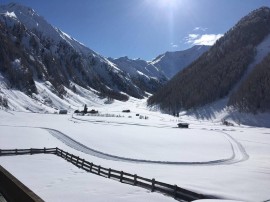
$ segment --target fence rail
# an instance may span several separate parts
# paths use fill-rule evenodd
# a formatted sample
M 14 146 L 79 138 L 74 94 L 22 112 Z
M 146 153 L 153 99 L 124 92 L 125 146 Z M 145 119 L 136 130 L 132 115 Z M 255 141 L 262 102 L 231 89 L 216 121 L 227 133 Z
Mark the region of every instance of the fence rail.
M 0 150 L 0 156 L 22 155 L 47 154 L 53 154 L 58 156 L 73 164 L 79 168 L 91 173 L 101 176 L 119 181 L 122 183 L 130 184 L 131 185 L 141 187 L 152 191 L 159 192 L 172 197 L 177 200 L 184 201 L 191 201 L 199 199 L 218 199 L 212 196 L 200 194 L 187 190 L 177 186 L 178 185 L 173 185 L 157 181 L 158 180 L 145 178 L 134 174 L 127 173 L 123 171 L 120 171 L 109 168 L 105 168 L 101 166 L 85 160 L 68 152 L 58 148 L 44 148 L 40 149 L 34 148 L 29 149 L 16 149 Z

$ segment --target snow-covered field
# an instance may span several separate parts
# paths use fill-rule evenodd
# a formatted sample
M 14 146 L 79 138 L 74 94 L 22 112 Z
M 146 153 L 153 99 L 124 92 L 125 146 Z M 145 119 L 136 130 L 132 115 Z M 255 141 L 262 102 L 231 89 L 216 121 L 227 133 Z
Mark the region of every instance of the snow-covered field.
M 108 105 L 95 105 L 94 109 L 98 110 L 102 115 L 106 114 L 115 117 L 44 114 L 0 110 L 0 149 L 58 147 L 104 167 L 120 170 L 172 184 L 198 192 L 217 196 L 226 199 L 244 201 L 266 201 L 270 199 L 270 129 L 245 126 L 241 125 L 229 126 L 222 126 L 218 120 L 199 119 L 184 114 L 179 118 L 147 110 L 144 101 L 132 100 L 125 103 L 118 102 Z M 23 156 L 0 157 L 0 164 L 8 170 L 37 194 L 46 201 L 114 201 L 173 201 L 174 199 L 136 187 L 124 184 L 88 173 L 53 155 L 46 155 Z M 175 126 L 180 121 L 191 123 L 189 129 L 180 129 Z M 132 113 L 121 113 L 125 109 L 130 109 Z

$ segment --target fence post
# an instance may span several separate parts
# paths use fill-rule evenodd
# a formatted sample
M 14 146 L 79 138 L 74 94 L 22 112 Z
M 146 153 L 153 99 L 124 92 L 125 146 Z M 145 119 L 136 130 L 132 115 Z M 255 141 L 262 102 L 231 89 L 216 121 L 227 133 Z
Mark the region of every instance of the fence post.
M 77 166 L 78 166 L 79 156 L 77 156 L 76 165 Z
M 68 153 L 66 151 L 65 159 L 68 161 L 67 159 L 67 155 Z
M 90 172 L 92 172 L 92 168 L 93 164 L 91 161 L 90 168 Z
M 32 148 L 30 148 L 30 155 L 34 154 L 33 153 Z
M 18 154 L 18 150 L 16 148 L 15 150 L 15 154 L 17 155 Z
M 2 150 L 0 148 L 0 157 L 2 154 Z
M 66 159 L 69 163 L 70 160 L 69 157 L 70 159 L 69 155 L 70 155 L 67 151 L 66 155 Z
M 123 180 L 123 171 L 121 171 L 120 180 L 121 183 Z
M 155 190 L 155 179 L 153 177 L 152 182 L 152 190 L 150 191 L 154 192 Z
M 55 148 L 56 156 L 58 153 L 58 147 Z
M 73 154 L 71 154 L 70 162 L 72 163 L 73 158 Z
M 98 175 L 100 175 L 100 170 L 101 166 L 99 164 L 98 169 Z
M 134 177 L 134 185 L 137 185 L 137 174 L 135 174 Z
M 62 158 L 63 151 L 61 148 L 60 153 L 60 154 Z
M 46 153 L 46 148 L 45 146 L 43 150 L 44 154 Z
M 174 199 L 178 198 L 177 197 L 177 192 L 178 186 L 176 185 L 174 185 Z
M 81 168 L 83 168 L 85 160 L 84 158 L 82 161 Z
M 109 179 L 111 176 L 111 168 L 109 168 L 108 177 Z

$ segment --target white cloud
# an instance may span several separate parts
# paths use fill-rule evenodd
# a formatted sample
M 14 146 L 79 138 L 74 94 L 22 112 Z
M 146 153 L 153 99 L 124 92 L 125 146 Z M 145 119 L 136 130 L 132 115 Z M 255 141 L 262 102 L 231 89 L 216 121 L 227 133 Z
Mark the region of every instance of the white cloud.
M 208 28 L 198 27 L 196 27 L 192 30 L 195 31 L 201 31 L 205 32 Z
M 194 41 L 200 37 L 200 35 L 198 34 L 190 34 L 186 37 L 185 38 L 185 43 L 192 44 L 193 44 Z
M 201 35 L 197 34 L 189 34 L 189 38 L 191 39 L 195 39 L 199 37 Z
M 174 48 L 178 48 L 178 45 L 173 43 L 171 43 L 171 47 Z
M 201 35 L 197 34 L 189 34 L 188 37 L 185 38 L 186 43 L 194 45 L 213 45 L 217 40 L 223 36 L 223 34 L 205 34 Z

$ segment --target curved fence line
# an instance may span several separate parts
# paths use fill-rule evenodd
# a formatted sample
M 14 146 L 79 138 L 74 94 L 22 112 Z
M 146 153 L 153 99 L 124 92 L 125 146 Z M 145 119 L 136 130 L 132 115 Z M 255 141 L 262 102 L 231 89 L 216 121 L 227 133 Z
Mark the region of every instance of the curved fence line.
M 201 199 L 217 199 L 217 197 L 206 195 L 196 193 L 182 188 L 175 185 L 168 184 L 166 183 L 160 182 L 154 179 L 150 179 L 139 176 L 135 174 L 131 174 L 121 171 L 116 170 L 109 168 L 105 168 L 101 166 L 88 161 L 63 150 L 58 148 L 46 148 L 40 149 L 33 148 L 29 149 L 18 149 L 0 150 L 0 156 L 26 155 L 41 154 L 53 154 L 58 156 L 73 164 L 79 168 L 91 173 L 104 177 L 116 180 L 122 183 L 128 184 L 136 186 L 150 190 L 153 192 L 158 192 L 174 198 L 175 199 L 181 201 L 191 201 Z

